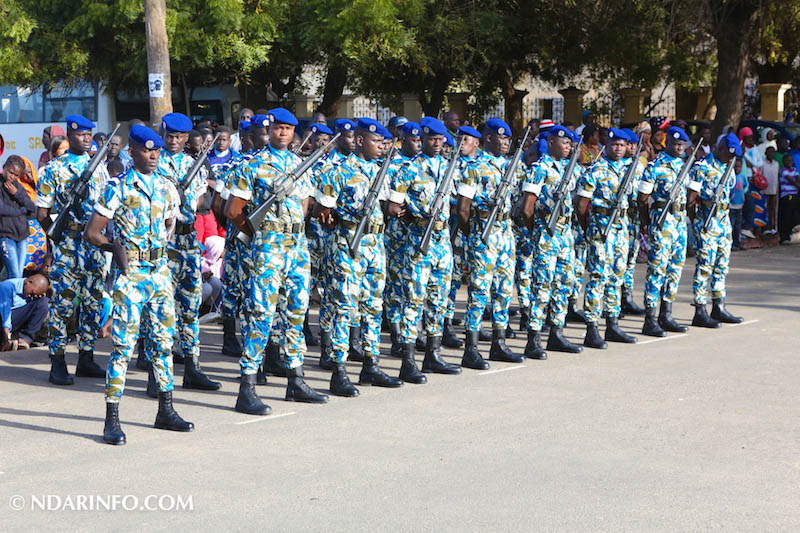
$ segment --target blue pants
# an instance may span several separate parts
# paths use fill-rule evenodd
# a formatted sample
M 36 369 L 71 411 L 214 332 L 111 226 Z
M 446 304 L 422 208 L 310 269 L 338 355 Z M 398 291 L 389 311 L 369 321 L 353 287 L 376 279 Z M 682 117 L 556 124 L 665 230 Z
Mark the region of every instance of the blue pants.
M 3 258 L 8 271 L 8 279 L 22 278 L 24 270 L 27 263 L 27 239 L 18 242 L 8 238 L 2 238 L 0 242 Z
M 12 310 L 12 333 L 18 333 L 19 338 L 26 340 L 29 344 L 42 327 L 47 316 L 49 304 L 49 300 L 46 296 L 41 298 L 30 300 L 23 306 Z

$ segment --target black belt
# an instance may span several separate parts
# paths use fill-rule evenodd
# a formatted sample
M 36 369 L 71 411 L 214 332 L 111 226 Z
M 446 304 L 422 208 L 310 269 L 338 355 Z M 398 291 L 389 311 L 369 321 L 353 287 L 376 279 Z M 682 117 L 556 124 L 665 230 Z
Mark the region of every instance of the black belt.
M 484 220 L 488 218 L 490 214 L 490 211 L 478 210 L 477 208 L 474 212 L 480 219 Z M 498 213 L 496 220 L 498 222 L 504 221 L 510 219 L 510 212 L 504 213 Z
M 180 222 L 176 224 L 175 234 L 180 235 L 188 235 L 196 232 L 194 224 L 188 223 L 180 223 Z
M 714 204 L 714 202 L 709 200 L 701 200 L 702 205 L 705 207 L 709 208 L 713 208 Z M 729 207 L 729 203 L 719 203 L 718 206 L 718 212 L 727 210 Z
M 303 222 L 297 223 L 287 223 L 271 221 L 264 221 L 260 227 L 260 231 L 265 232 L 281 233 L 287 235 L 303 233 L 305 226 Z
M 449 227 L 446 222 L 441 220 L 438 220 L 433 223 L 433 231 L 441 231 Z M 415 225 L 421 228 L 426 228 L 430 221 L 430 219 L 426 218 L 414 218 L 413 221 Z
M 385 226 L 384 224 L 380 224 L 370 222 L 365 225 L 364 234 L 380 234 L 384 232 Z M 339 220 L 338 223 L 340 226 L 348 230 L 355 230 L 358 224 L 353 222 L 343 220 Z
M 673 203 L 669 210 L 673 214 L 678 214 L 684 212 L 686 208 L 686 204 L 681 204 Z M 660 200 L 655 202 L 654 207 L 656 209 L 662 209 L 666 206 L 667 202 Z
M 548 225 L 551 214 L 540 210 L 537 214 L 541 221 L 546 225 Z M 572 218 L 571 215 L 563 215 L 557 219 L 557 224 L 563 224 L 567 225 L 571 223 Z
M 607 216 L 612 216 L 613 208 L 606 207 L 600 206 L 592 206 L 592 212 L 600 215 Z M 627 211 L 620 210 L 619 215 L 624 217 Z
M 159 259 L 164 256 L 165 250 L 164 248 L 155 248 L 157 249 L 143 250 L 126 250 L 126 254 L 129 261 L 154 261 Z

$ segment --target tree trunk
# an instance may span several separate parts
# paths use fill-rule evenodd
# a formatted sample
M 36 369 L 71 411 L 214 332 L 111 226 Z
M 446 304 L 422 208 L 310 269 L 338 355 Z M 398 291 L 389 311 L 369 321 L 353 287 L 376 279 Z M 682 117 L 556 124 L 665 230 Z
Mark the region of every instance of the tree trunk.
M 166 0 L 144 0 L 145 24 L 148 70 L 150 75 L 160 75 L 161 85 L 163 96 L 150 96 L 150 123 L 155 128 L 160 125 L 163 115 L 173 112 L 172 101 L 170 61 L 166 25 Z
M 338 116 L 338 107 L 347 81 L 348 75 L 347 69 L 344 64 L 337 60 L 331 60 L 328 67 L 322 101 L 317 111 L 329 117 Z
M 432 87 L 428 95 L 421 94 L 419 99 L 424 115 L 438 118 L 440 112 L 444 101 L 445 94 L 450 84 L 452 78 L 449 74 L 442 72 L 438 72 L 433 81 Z
M 760 2 L 751 0 L 711 0 L 712 23 L 715 36 L 717 40 L 718 72 L 717 85 L 714 92 L 714 99 L 717 104 L 717 113 L 712 125 L 712 135 L 720 135 L 724 126 L 738 127 L 743 111 L 744 87 L 750 63 L 751 48 L 750 44 L 757 17 Z
M 507 69 L 503 69 L 500 73 L 501 83 L 501 93 L 504 100 L 505 120 L 509 125 L 514 133 L 519 136 L 522 132 L 524 128 L 523 119 L 523 101 L 528 92 L 523 90 L 517 90 L 514 85 L 514 80 L 511 72 Z

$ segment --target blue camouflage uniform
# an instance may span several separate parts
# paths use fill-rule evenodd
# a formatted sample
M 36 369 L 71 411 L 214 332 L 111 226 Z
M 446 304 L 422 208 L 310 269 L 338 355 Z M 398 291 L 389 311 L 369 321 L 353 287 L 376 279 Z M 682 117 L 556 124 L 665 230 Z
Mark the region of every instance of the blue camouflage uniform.
M 408 225 L 406 220 L 390 217 L 387 221 L 384 240 L 387 256 L 387 276 L 384 297 L 385 312 L 387 320 L 392 323 L 401 323 L 403 316 L 404 295 L 403 282 L 401 274 L 404 259 L 402 254 L 404 249 L 405 240 L 408 230 Z M 398 175 L 411 165 L 416 156 L 408 157 L 397 151 L 387 172 L 387 183 L 392 184 Z
M 460 228 L 455 231 L 451 244 L 453 251 L 453 272 L 451 278 L 450 290 L 448 298 L 448 303 L 445 318 L 451 320 L 454 316 L 457 293 L 461 286 L 463 277 L 467 272 L 467 251 L 466 240 Z M 454 225 L 458 225 L 457 209 L 458 189 L 465 173 L 467 168 L 475 164 L 481 152 L 479 151 L 474 157 L 468 158 L 461 156 L 458 162 L 459 167 L 454 176 L 453 181 L 452 193 L 450 201 L 450 220 L 451 230 Z
M 530 309 L 532 302 L 531 288 L 532 282 L 532 271 L 533 257 L 535 252 L 534 248 L 534 244 L 531 238 L 531 233 L 527 226 L 514 224 L 513 229 L 515 237 L 516 250 L 515 281 L 520 307 L 524 309 Z M 523 193 L 522 188 L 524 181 L 524 177 L 529 173 L 530 169 L 522 159 L 520 165 L 524 172 L 523 179 L 520 180 L 515 189 L 515 193 L 513 196 L 513 205 L 520 201 Z
M 628 199 L 627 221 L 628 231 L 628 247 L 626 265 L 626 269 L 624 277 L 624 290 L 629 294 L 633 294 L 635 268 L 640 248 L 640 241 L 639 237 L 641 229 L 638 206 L 638 193 L 639 185 L 644 170 L 644 166 L 640 160 L 635 161 L 636 169 Z M 633 158 L 623 158 L 625 165 L 625 173 L 630 164 L 634 164 Z

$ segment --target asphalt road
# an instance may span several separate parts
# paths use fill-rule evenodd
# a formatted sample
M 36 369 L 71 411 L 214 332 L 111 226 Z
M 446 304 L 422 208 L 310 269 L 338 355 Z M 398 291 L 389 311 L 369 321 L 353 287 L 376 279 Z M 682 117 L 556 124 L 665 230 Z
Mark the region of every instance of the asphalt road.
M 102 443 L 104 408 L 102 382 L 78 378 L 72 388 L 49 385 L 47 350 L 0 354 L 0 531 L 192 530 L 337 531 L 472 531 L 623 532 L 668 531 L 793 532 L 800 531 L 800 466 L 798 418 L 800 275 L 800 247 L 783 247 L 735 253 L 729 281 L 728 308 L 746 318 L 744 324 L 655 339 L 640 336 L 640 343 L 574 355 L 551 353 L 549 360 L 516 365 L 493 363 L 491 371 L 429 377 L 429 384 L 393 390 L 364 388 L 357 399 L 334 398 L 323 407 L 283 402 L 285 380 L 274 378 L 259 393 L 275 410 L 270 417 L 251 417 L 233 411 L 238 386 L 235 360 L 220 356 L 221 326 L 202 326 L 202 364 L 211 377 L 224 382 L 221 392 L 175 391 L 177 411 L 197 426 L 192 434 L 178 434 L 152 429 L 157 404 L 143 394 L 147 376 L 132 366 L 120 413 L 129 444 L 116 448 Z M 683 323 L 691 321 L 691 277 L 695 263 L 689 259 L 674 312 Z M 307 371 L 311 385 L 326 390 L 329 376 L 315 368 L 317 349 L 311 351 Z M 622 320 L 625 330 L 639 333 L 641 318 Z M 383 366 L 396 375 L 400 360 L 385 357 Z M 103 365 L 111 345 L 106 339 L 97 348 Z M 644 265 L 638 265 L 637 294 L 641 295 Z M 572 325 L 567 335 L 580 340 L 584 330 Z M 76 357 L 74 344 L 68 360 L 72 371 Z M 510 345 L 522 351 L 522 335 Z M 460 353 L 447 351 L 449 360 L 458 361 Z

